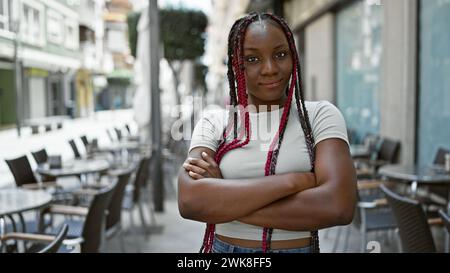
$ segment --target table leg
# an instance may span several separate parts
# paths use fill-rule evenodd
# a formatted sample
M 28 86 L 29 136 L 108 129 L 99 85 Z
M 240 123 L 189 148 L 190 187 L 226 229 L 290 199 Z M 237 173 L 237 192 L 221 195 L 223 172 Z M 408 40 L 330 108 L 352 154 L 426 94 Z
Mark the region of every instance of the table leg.
M 5 221 L 3 216 L 1 217 L 0 218 L 0 238 L 4 238 L 3 237 L 5 233 Z M 0 253 L 4 253 L 5 252 L 4 249 L 4 245 L 5 245 L 1 239 L 0 241 Z
M 416 181 L 412 181 L 411 186 L 411 194 L 413 198 L 416 197 L 418 189 L 418 182 Z
M 27 232 L 26 223 L 22 214 L 23 213 L 18 213 L 21 225 L 22 225 L 22 232 L 26 233 Z
M 445 232 L 445 244 L 444 248 L 445 253 L 449 253 L 450 236 L 448 232 Z M 448 190 L 447 203 L 447 214 L 450 215 L 450 186 Z

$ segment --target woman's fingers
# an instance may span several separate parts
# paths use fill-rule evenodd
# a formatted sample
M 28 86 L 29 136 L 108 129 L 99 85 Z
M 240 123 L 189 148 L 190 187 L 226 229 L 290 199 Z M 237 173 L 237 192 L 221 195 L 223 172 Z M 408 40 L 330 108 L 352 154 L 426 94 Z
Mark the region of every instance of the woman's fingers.
M 195 165 L 190 164 L 186 163 L 184 163 L 183 166 L 185 169 L 185 170 L 198 174 L 202 176 L 204 176 L 207 172 L 206 170 Z
M 215 161 L 213 157 L 209 156 L 207 153 L 203 152 L 201 155 L 202 158 L 188 158 L 184 164 L 183 165 L 183 166 L 186 170 L 191 171 L 200 175 L 206 178 L 206 177 L 213 178 L 222 178 L 221 172 L 218 165 Z
M 199 158 L 188 158 L 187 162 L 188 164 L 196 166 L 206 170 L 212 166 L 208 163 L 208 162 L 203 159 Z
M 190 177 L 191 177 L 196 180 L 203 179 L 204 177 L 198 174 L 191 171 L 188 172 L 188 173 Z
M 212 166 L 215 167 L 217 165 L 215 161 L 215 159 L 210 156 L 205 152 L 204 153 L 203 151 L 201 155 L 204 160 Z

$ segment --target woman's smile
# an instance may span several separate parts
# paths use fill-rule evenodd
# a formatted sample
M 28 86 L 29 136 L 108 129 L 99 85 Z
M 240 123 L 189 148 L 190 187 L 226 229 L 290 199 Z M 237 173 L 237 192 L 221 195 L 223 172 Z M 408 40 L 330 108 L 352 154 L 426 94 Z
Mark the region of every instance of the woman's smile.
M 281 80 L 276 80 L 264 82 L 259 83 L 259 85 L 268 89 L 272 89 L 279 88 L 283 82 L 283 79 L 279 79 Z

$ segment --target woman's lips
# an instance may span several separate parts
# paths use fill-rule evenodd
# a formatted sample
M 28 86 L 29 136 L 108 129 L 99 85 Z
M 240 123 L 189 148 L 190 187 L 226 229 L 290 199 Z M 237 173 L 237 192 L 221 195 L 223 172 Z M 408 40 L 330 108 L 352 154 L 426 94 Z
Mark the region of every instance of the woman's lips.
M 275 81 L 264 83 L 260 83 L 260 85 L 270 89 L 279 87 L 281 84 L 283 80 L 281 79 L 277 81 Z

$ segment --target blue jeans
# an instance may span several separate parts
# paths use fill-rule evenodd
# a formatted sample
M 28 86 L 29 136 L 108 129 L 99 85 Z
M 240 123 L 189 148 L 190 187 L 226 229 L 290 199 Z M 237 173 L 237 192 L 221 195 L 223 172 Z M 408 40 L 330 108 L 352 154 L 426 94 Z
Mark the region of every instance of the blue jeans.
M 250 248 L 242 247 L 230 244 L 222 241 L 216 237 L 215 236 L 213 245 L 212 250 L 213 253 L 263 253 L 262 247 L 260 248 Z M 287 249 L 271 249 L 267 251 L 270 253 L 311 253 L 312 251 L 311 246 L 307 246 L 307 247 Z

